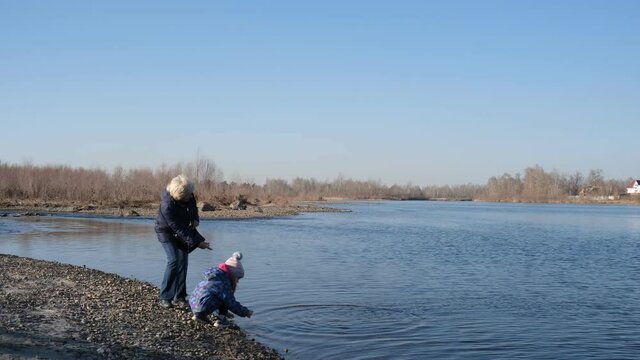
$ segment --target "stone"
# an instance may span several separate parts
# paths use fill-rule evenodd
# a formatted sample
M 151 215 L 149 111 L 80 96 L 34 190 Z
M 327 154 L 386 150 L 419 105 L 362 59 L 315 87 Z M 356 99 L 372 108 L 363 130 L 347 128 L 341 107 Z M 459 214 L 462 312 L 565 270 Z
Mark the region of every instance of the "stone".
M 213 204 L 206 202 L 200 202 L 198 205 L 198 207 L 199 211 L 206 212 L 214 211 L 216 210 L 216 206 Z
M 232 210 L 246 210 L 247 204 L 246 205 L 246 200 L 242 199 L 238 199 L 230 204 L 229 207 Z
M 127 216 L 137 217 L 141 215 L 140 214 L 134 210 L 130 210 L 127 212 Z

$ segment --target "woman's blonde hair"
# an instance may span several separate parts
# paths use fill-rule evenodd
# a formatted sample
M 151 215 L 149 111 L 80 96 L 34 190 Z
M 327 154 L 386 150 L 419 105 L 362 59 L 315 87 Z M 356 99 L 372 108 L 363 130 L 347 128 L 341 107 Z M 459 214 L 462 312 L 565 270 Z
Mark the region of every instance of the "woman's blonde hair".
M 180 201 L 188 200 L 195 190 L 195 185 L 185 176 L 181 174 L 173 178 L 167 186 L 166 189 L 169 193 L 173 199 Z

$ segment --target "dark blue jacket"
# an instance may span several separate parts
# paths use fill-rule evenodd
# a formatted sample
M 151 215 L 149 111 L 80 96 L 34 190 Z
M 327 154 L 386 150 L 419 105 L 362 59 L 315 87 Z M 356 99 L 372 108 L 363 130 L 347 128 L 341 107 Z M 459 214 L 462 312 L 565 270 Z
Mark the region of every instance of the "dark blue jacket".
M 161 199 L 159 211 L 156 219 L 155 230 L 158 235 L 159 241 L 163 242 L 174 241 L 180 247 L 190 251 L 196 248 L 200 242 L 205 240 L 203 236 L 196 230 L 195 223 L 199 219 L 195 197 L 192 196 L 186 203 L 174 200 L 165 189 L 161 194 Z
M 231 285 L 231 281 L 228 274 L 218 267 L 214 267 L 207 270 L 204 275 L 205 280 L 201 281 L 194 290 L 189 301 L 192 311 L 195 313 L 211 314 L 214 310 L 221 310 L 225 313 L 227 309 L 239 316 L 246 317 L 250 314 L 250 310 L 239 303 L 235 298 Z

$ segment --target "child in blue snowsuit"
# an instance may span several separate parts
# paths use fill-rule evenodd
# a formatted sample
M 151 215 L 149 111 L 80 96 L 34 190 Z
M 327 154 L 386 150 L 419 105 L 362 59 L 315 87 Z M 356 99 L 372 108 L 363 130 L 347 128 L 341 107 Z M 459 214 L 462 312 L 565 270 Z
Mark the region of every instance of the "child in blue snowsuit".
M 250 318 L 253 312 L 236 301 L 234 294 L 238 282 L 244 275 L 244 271 L 241 261 L 243 255 L 239 252 L 235 252 L 231 257 L 217 267 L 210 268 L 204 274 L 205 280 L 200 282 L 193 291 L 189 302 L 194 315 L 193 320 L 200 322 L 209 323 L 208 316 L 217 310 L 223 324 L 226 320 L 224 318 L 230 311 L 238 316 Z

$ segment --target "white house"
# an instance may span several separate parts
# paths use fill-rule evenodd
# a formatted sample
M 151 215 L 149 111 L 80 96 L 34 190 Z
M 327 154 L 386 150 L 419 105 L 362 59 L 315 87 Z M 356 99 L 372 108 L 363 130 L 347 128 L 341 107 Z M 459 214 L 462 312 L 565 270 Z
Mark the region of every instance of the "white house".
M 633 180 L 627 187 L 627 193 L 630 194 L 640 194 L 640 180 Z

